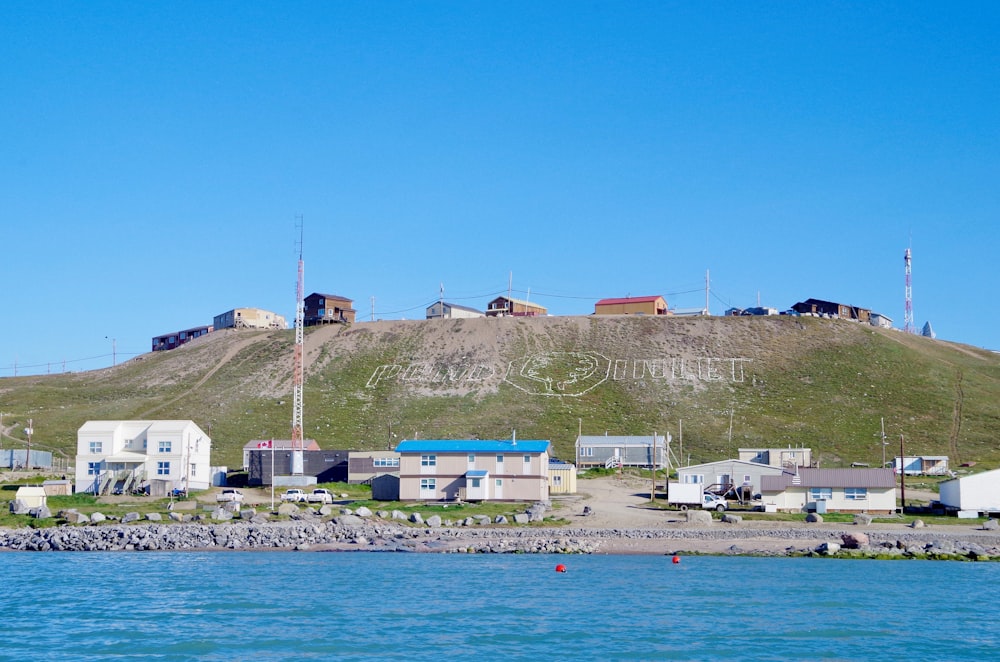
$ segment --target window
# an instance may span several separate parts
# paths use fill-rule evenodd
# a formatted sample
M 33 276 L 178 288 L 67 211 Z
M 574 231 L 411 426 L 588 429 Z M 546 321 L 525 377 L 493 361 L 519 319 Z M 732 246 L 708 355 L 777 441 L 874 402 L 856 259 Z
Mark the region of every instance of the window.
M 172 448 L 172 441 L 159 441 L 158 444 L 158 453 L 170 453 Z
M 195 463 L 191 463 L 190 466 L 190 475 L 192 476 L 196 476 L 197 474 L 197 466 Z
M 89 452 L 92 454 L 101 454 L 103 451 L 103 443 L 99 441 L 90 441 L 89 444 Z
M 528 465 L 531 461 L 531 455 L 527 454 L 526 453 L 523 457 L 524 464 Z
M 467 460 L 469 465 L 474 465 L 475 463 L 476 458 L 475 454 L 470 453 L 468 456 Z
M 496 461 L 497 465 L 502 465 L 504 461 L 504 457 L 501 453 L 496 456 Z
M 845 500 L 867 500 L 867 495 L 868 493 L 867 488 L 845 488 Z
M 698 474 L 684 474 L 682 482 L 686 484 L 704 484 L 704 475 Z
M 100 472 L 100 468 L 101 462 L 88 462 L 88 466 L 87 475 L 98 475 Z
M 471 487 L 474 488 L 479 489 L 481 486 L 481 479 L 479 478 L 472 478 L 471 481 Z
M 496 479 L 495 482 L 496 487 L 502 487 L 502 479 Z
M 436 495 L 436 478 L 422 478 L 420 484 L 421 497 L 425 497 L 429 496 L 432 497 Z
M 373 466 L 378 468 L 399 467 L 399 457 L 378 457 L 373 459 Z
M 170 462 L 166 461 L 157 462 L 157 475 L 170 475 Z
M 581 457 L 592 457 L 593 455 L 593 448 L 591 447 L 581 448 Z
M 743 477 L 743 485 L 750 485 L 751 483 L 751 475 L 747 474 L 746 473 Z
M 809 493 L 809 500 L 813 501 L 830 500 L 832 499 L 832 488 L 826 487 L 820 488 L 810 488 Z
M 553 486 L 561 486 L 562 484 L 562 476 L 555 473 L 552 477 L 553 482 Z
M 421 455 L 421 466 L 429 467 L 432 466 L 436 466 L 436 455 L 432 454 Z

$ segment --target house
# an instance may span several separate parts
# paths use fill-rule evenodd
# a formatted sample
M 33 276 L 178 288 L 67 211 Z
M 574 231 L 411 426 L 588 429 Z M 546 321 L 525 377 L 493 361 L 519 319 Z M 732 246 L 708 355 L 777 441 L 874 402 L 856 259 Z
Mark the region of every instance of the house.
M 47 505 L 47 495 L 43 487 L 39 486 L 19 486 L 15 494 L 15 500 L 20 500 L 28 509 L 43 507 Z
M 347 482 L 353 484 L 370 483 L 374 478 L 386 474 L 392 474 L 398 477 L 400 464 L 400 454 L 391 450 L 381 451 L 350 451 L 348 459 L 348 471 Z
M 293 475 L 291 446 L 281 450 L 254 449 L 249 451 L 248 486 L 253 487 L 275 484 L 283 485 L 282 477 Z M 302 450 L 302 476 L 307 477 L 310 484 L 314 482 L 347 482 L 349 450 L 316 450 Z
M 165 351 L 173 349 L 194 339 L 208 334 L 213 331 L 213 326 L 201 326 L 155 337 L 152 338 L 152 351 Z
M 706 308 L 687 307 L 685 308 L 676 308 L 668 312 L 668 314 L 679 317 L 684 317 L 705 316 L 709 315 L 709 310 Z
M 483 312 L 472 308 L 442 301 L 439 301 L 426 308 L 426 319 L 459 318 L 478 318 L 486 316 Z
M 787 448 L 738 448 L 738 459 L 747 462 L 758 463 L 793 471 L 797 467 L 812 467 L 810 448 L 788 446 Z
M 252 440 L 246 443 L 243 448 L 243 471 L 248 471 L 250 464 L 250 452 L 254 450 L 261 450 L 268 451 L 273 448 L 276 452 L 291 451 L 293 442 L 289 439 L 268 439 L 266 440 Z M 313 439 L 306 439 L 301 442 L 303 451 L 311 451 L 320 450 L 318 443 Z
M 287 329 L 287 322 L 283 316 L 273 312 L 256 308 L 236 308 L 214 317 L 213 326 L 216 330 L 228 328 L 243 329 Z
M 493 300 L 488 304 L 485 316 L 489 317 L 510 316 L 544 316 L 548 314 L 546 308 L 540 305 L 517 299 L 501 296 Z
M 581 468 L 598 467 L 650 467 L 654 463 L 653 456 L 654 440 L 656 449 L 655 460 L 657 468 L 666 468 L 666 439 L 662 435 L 652 436 L 611 436 L 607 435 L 593 436 L 580 435 L 576 440 L 576 465 Z
M 787 512 L 815 511 L 819 513 L 830 512 L 894 513 L 896 509 L 896 481 L 892 469 L 827 469 L 799 468 L 797 473 L 785 471 L 780 476 L 762 476 L 761 494 L 765 507 Z
M 1000 512 L 1000 469 L 996 469 L 941 482 L 939 486 L 939 502 L 947 508 L 959 511 L 959 516 L 977 516 L 981 513 L 993 513 Z
M 783 472 L 782 468 L 764 463 L 731 459 L 677 468 L 678 482 L 686 484 L 696 483 L 703 486 L 703 490 L 722 496 L 730 495 L 742 501 L 752 499 L 755 494 L 760 494 L 763 476 L 780 476 Z
M 109 421 L 88 421 L 79 428 L 76 461 L 76 492 L 106 494 L 114 492 L 128 492 L 140 489 L 153 489 L 153 481 L 168 492 L 175 489 L 187 490 L 206 489 L 212 485 L 210 461 L 211 439 L 193 421 L 187 420 Z
M 550 459 L 548 471 L 549 477 L 549 494 L 575 494 L 577 490 L 577 471 L 575 465 L 555 459 Z
M 893 320 L 887 316 L 880 313 L 872 312 L 870 322 L 872 325 L 880 328 L 889 329 L 893 329 Z
M 617 298 L 605 298 L 595 303 L 594 315 L 623 315 L 628 314 L 651 315 L 668 315 L 667 303 L 662 296 L 648 296 Z
M 805 301 L 794 304 L 791 308 L 801 315 L 806 314 L 817 316 L 827 316 L 841 319 L 854 320 L 870 324 L 871 310 L 845 304 L 810 298 Z
M 897 456 L 893 459 L 893 466 L 895 474 L 898 475 L 903 472 L 907 475 L 950 475 L 948 456 L 929 456 L 907 456 L 903 457 Z
M 303 322 L 305 327 L 327 324 L 354 324 L 356 317 L 356 312 L 352 300 L 338 295 L 319 293 L 313 293 L 304 298 L 304 318 Z
M 526 501 L 546 501 L 549 496 L 549 484 L 548 471 L 550 442 L 545 440 L 403 440 L 395 449 L 400 455 L 399 500 L 413 500 Z

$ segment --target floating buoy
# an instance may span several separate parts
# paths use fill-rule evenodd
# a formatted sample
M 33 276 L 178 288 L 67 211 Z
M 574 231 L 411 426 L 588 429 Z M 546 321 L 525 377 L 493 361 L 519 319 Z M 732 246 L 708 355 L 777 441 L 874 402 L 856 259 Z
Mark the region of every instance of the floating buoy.
M 675 564 L 679 564 L 680 562 L 680 558 L 678 555 L 674 555 L 672 558 L 672 563 Z
M 567 572 L 567 567 L 563 564 L 557 564 L 555 568 L 556 572 L 564 573 Z

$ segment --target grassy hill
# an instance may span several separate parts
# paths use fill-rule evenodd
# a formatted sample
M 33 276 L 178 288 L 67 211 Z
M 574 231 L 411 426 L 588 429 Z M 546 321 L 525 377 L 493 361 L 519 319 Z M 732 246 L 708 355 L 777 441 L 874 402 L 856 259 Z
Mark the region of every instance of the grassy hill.
M 900 434 L 905 436 L 907 454 L 948 454 L 954 465 L 971 460 L 990 467 L 1000 466 L 1000 354 L 838 320 L 786 317 L 697 318 L 575 317 L 392 321 L 307 329 L 306 339 L 305 435 L 326 448 L 384 448 L 404 438 L 508 438 L 515 429 L 518 437 L 551 439 L 557 455 L 572 460 L 576 434 L 673 434 L 673 450 L 694 463 L 733 456 L 739 446 L 810 446 L 823 467 L 881 462 L 880 418 L 884 417 L 890 457 L 898 452 Z M 72 458 L 79 426 L 88 419 L 192 419 L 213 437 L 213 463 L 238 466 L 247 439 L 290 436 L 292 331 L 225 331 L 214 333 L 172 351 L 145 355 L 116 367 L 92 372 L 0 379 L 0 409 L 5 413 L 3 447 L 23 446 L 26 419 L 34 419 L 33 446 Z

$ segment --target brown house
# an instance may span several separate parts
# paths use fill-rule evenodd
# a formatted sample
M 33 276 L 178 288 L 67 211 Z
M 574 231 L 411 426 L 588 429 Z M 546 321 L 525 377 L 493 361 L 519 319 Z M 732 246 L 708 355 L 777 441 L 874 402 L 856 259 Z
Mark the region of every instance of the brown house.
M 304 326 L 309 326 L 333 323 L 351 324 L 355 323 L 356 311 L 352 308 L 353 300 L 337 295 L 318 293 L 313 293 L 304 298 Z
M 835 316 L 841 319 L 855 320 L 867 323 L 871 322 L 871 310 L 849 305 L 826 301 L 810 298 L 805 301 L 794 304 L 791 308 L 800 314 L 826 315 Z
M 641 296 L 639 297 L 611 298 L 602 299 L 595 304 L 594 315 L 616 315 L 629 314 L 652 315 L 668 315 L 666 300 L 661 296 Z
M 488 317 L 511 316 L 544 316 L 548 314 L 545 307 L 526 301 L 501 296 L 489 302 L 485 315 Z

